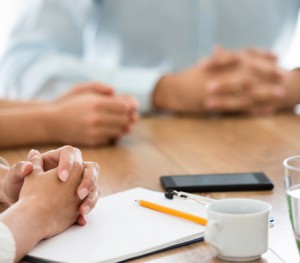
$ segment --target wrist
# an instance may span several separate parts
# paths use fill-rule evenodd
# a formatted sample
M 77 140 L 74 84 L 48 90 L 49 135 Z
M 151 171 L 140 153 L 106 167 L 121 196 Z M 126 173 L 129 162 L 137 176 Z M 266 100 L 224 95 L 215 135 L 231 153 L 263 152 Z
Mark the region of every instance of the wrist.
M 59 127 L 60 127 L 57 123 L 60 116 L 59 110 L 58 109 L 59 105 L 54 102 L 51 102 L 44 105 L 43 110 L 43 117 L 42 115 L 44 125 L 43 126 L 45 127 L 46 141 L 50 143 L 60 143 L 59 133 L 60 135 Z
M 163 76 L 158 82 L 153 92 L 152 97 L 152 103 L 155 109 L 160 110 L 164 110 L 177 112 L 182 110 L 181 109 L 180 104 L 178 98 L 178 87 L 180 84 L 180 80 L 176 74 L 168 74 L 164 76 Z
M 44 220 L 43 210 L 42 205 L 44 204 L 37 205 L 38 200 L 28 200 L 21 200 L 16 203 L 0 214 L 0 221 L 4 223 L 10 230 L 14 237 L 16 244 L 16 261 L 19 261 L 29 251 L 41 240 L 45 238 L 49 233 L 47 221 Z
M 209 75 L 200 66 L 196 65 L 192 67 L 181 72 L 166 75 L 161 78 L 158 83 L 154 90 L 152 98 L 153 106 L 160 110 L 167 110 L 179 113 L 198 113 L 203 112 L 203 103 L 205 94 L 204 90 L 205 84 L 209 80 Z
M 15 215 L 21 215 L 24 226 L 26 223 L 26 230 L 21 230 L 28 232 L 30 236 L 34 232 L 35 232 L 33 236 L 38 241 L 47 237 L 48 237 L 51 232 L 51 226 L 48 222 L 47 217 L 46 219 L 45 205 L 40 199 L 35 196 L 30 196 L 32 197 L 21 198 L 18 202 L 10 207 L 16 210 Z
M 300 69 L 293 69 L 295 70 L 288 71 L 285 78 L 284 82 L 283 86 L 284 85 L 286 92 L 286 98 L 283 104 L 283 108 L 293 108 L 295 105 L 300 103 L 300 90 L 299 86 L 300 80 Z

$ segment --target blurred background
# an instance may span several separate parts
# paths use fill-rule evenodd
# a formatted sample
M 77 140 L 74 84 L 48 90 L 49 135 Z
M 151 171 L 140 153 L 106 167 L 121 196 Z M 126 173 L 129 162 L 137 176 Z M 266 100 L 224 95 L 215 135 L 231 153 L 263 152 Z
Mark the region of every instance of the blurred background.
M 22 12 L 25 8 L 30 8 L 27 1 L 11 0 L 0 0 L 0 59 L 7 42 L 7 36 L 15 20 Z M 300 22 L 298 17 L 298 26 L 289 50 L 287 50 L 286 56 L 284 60 L 283 59 L 283 64 L 287 67 L 293 68 L 295 65 L 299 65 L 299 61 L 300 55 Z
M 1 56 L 5 47 L 7 43 L 7 36 L 9 31 L 10 31 L 13 24 L 15 20 L 22 11 L 22 6 L 21 1 L 16 2 L 16 0 L 0 0 L 0 56 Z M 24 1 L 23 5 L 25 6 L 26 5 L 26 1 Z M 17 3 L 18 4 L 18 8 L 16 8 Z

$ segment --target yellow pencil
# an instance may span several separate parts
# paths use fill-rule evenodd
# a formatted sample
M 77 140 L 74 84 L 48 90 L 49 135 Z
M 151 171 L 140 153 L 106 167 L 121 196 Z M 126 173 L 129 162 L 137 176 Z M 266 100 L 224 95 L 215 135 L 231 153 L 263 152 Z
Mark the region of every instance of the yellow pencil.
M 175 216 L 200 224 L 205 226 L 207 223 L 207 219 L 184 212 L 171 208 L 160 205 L 150 202 L 143 200 L 136 200 L 136 201 L 140 206 L 144 207 L 157 211 Z

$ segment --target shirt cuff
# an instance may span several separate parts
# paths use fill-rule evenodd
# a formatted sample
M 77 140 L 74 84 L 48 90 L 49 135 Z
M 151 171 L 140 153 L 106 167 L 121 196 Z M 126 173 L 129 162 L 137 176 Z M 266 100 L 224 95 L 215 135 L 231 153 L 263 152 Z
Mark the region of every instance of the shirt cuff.
M 3 263 L 10 263 L 14 262 L 15 257 L 16 253 L 16 244 L 13 235 L 9 229 L 4 223 L 0 222 L 0 262 Z

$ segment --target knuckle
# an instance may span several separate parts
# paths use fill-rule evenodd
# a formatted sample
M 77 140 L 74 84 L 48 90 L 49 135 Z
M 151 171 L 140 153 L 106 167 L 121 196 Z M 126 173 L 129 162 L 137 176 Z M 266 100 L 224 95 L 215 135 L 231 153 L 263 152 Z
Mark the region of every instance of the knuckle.
M 248 66 L 250 69 L 251 70 L 255 72 L 258 71 L 259 67 L 258 69 L 258 65 L 254 62 L 250 62 Z
M 101 193 L 100 191 L 100 187 L 97 187 L 97 189 L 95 189 L 95 197 L 96 203 L 100 197 Z
M 93 185 L 97 185 L 99 177 L 97 173 L 93 172 L 92 179 Z M 94 168 L 93 171 L 95 171 Z
M 78 160 L 78 157 L 81 161 L 82 163 L 82 153 L 80 149 L 75 147 L 74 149 L 75 157 L 77 157 Z
M 7 170 L 9 171 L 9 174 L 15 174 L 16 170 L 20 169 L 21 165 L 19 161 L 18 163 L 15 164 L 9 168 L 7 166 Z
M 95 162 L 93 162 L 91 163 L 96 171 L 96 175 L 99 176 L 100 176 L 101 169 L 99 164 Z
M 93 199 L 95 198 L 89 198 L 88 200 L 88 204 L 92 210 L 95 206 L 96 204 L 96 201 Z
M 87 205 L 92 209 L 94 208 L 97 202 L 98 198 L 98 196 L 96 192 L 94 190 L 93 193 L 92 191 L 86 199 L 83 205 Z
M 86 122 L 86 126 L 89 127 L 97 127 L 98 125 L 98 124 L 102 123 L 102 118 L 99 117 L 99 116 L 95 114 L 96 115 L 92 115 L 88 117 L 87 116 Z
M 78 162 L 74 162 L 72 166 L 72 170 L 77 171 L 75 172 L 83 173 L 84 169 L 83 165 L 82 164 Z
M 101 142 L 101 141 L 97 133 L 93 131 L 88 131 L 86 135 L 86 137 L 85 141 L 87 145 L 91 147 L 96 146 Z
M 61 148 L 63 151 L 70 152 L 74 151 L 74 147 L 73 147 L 69 145 L 66 145 Z
M 129 118 L 128 114 L 123 114 L 120 119 L 120 123 L 124 124 L 128 123 L 129 119 Z
M 91 199 L 94 205 L 95 205 L 95 204 L 99 198 L 100 197 L 100 193 L 99 189 L 94 189 L 91 195 Z
M 118 101 L 117 104 L 116 104 L 120 112 L 125 112 L 123 113 L 127 112 L 129 107 L 128 106 L 125 101 Z
M 19 162 L 12 166 L 10 170 L 12 174 L 17 174 L 22 173 L 22 169 L 23 165 L 27 164 L 26 163 L 22 161 L 19 161 Z
M 90 178 L 92 183 L 94 184 L 92 185 L 96 185 L 98 181 L 98 179 L 100 175 L 100 167 L 98 165 L 94 165 L 97 163 L 85 163 L 85 165 L 87 169 L 85 169 L 84 177 L 85 175 L 85 177 L 89 177 Z
M 98 163 L 94 162 L 84 162 L 84 163 L 87 169 L 88 168 L 94 169 L 95 173 L 96 171 L 97 177 L 100 173 L 100 167 Z
M 95 110 L 96 111 L 100 110 L 104 108 L 103 98 L 101 97 L 93 97 L 96 98 L 92 101 L 91 105 L 91 109 Z

